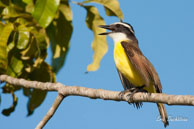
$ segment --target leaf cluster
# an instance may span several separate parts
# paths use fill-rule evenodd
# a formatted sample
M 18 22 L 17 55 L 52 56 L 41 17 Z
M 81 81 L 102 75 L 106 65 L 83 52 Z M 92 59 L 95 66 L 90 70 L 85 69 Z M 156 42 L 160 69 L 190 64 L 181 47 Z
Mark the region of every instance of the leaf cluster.
M 61 69 L 65 62 L 66 55 L 67 55 L 73 30 L 72 19 L 73 21 L 73 14 L 70 6 L 70 2 L 78 5 L 83 8 L 87 11 L 86 22 L 87 27 L 92 31 L 94 35 L 94 39 L 92 42 L 92 49 L 94 50 L 93 61 L 90 65 L 88 65 L 87 71 L 94 71 L 98 69 L 100 65 L 100 61 L 107 51 L 108 47 L 106 42 L 106 38 L 97 34 L 105 31 L 102 29 L 98 28 L 98 25 L 102 25 L 106 23 L 95 6 L 90 5 L 90 3 L 96 3 L 101 4 L 104 8 L 107 16 L 115 16 L 123 20 L 123 15 L 120 9 L 118 0 L 87 0 L 82 2 L 78 2 L 65 0 L 1 0 L 0 3 L 0 74 L 5 74 L 9 75 L 13 77 L 22 78 L 29 80 L 34 80 L 44 82 L 56 82 L 56 78 L 55 74 Z M 36 108 L 41 105 L 44 100 L 46 96 L 47 92 L 35 89 L 28 89 L 19 87 L 15 87 L 7 83 L 2 84 L 3 93 L 10 93 L 13 97 L 13 104 L 8 108 L 3 110 L 2 113 L 7 116 L 14 111 L 17 104 L 18 97 L 13 93 L 18 90 L 22 89 L 24 96 L 28 97 L 28 103 L 27 107 L 28 111 L 28 115 L 31 115 Z M 52 61 L 51 65 L 45 62 L 49 45 L 51 45 L 52 57 Z

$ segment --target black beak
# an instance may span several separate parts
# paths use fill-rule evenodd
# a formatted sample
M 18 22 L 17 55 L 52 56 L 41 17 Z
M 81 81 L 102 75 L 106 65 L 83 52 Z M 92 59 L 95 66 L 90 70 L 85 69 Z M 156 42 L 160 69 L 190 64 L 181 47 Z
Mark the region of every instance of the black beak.
M 109 30 L 113 30 L 111 26 L 109 25 L 99 25 L 98 27 Z M 98 34 L 100 35 L 107 35 L 111 33 L 112 32 L 105 32 L 103 33 Z

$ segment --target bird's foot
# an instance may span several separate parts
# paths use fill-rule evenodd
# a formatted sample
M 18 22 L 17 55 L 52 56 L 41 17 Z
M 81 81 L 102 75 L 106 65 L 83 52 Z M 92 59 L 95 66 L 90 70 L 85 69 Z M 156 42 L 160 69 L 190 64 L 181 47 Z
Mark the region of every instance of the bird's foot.
M 125 94 L 128 99 L 128 103 L 131 104 L 131 103 L 138 108 L 142 107 L 142 103 L 140 102 L 136 103 L 138 102 L 134 103 L 133 97 L 135 93 L 142 92 L 146 92 L 146 93 L 148 92 L 144 89 L 142 89 L 146 86 L 144 85 L 140 87 L 135 87 L 128 89 L 125 90 L 120 92 L 119 94 L 121 98 L 123 98 Z
M 136 88 L 134 86 L 133 88 L 127 89 L 123 91 L 120 92 L 119 95 L 122 99 L 126 93 L 128 97 L 129 96 L 134 93 L 135 90 L 136 92 Z

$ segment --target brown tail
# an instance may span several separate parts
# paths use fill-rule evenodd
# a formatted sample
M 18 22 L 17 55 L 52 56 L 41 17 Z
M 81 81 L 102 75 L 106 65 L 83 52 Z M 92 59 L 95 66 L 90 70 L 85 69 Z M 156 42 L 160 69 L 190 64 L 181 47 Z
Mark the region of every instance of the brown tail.
M 159 103 L 157 103 L 158 109 L 160 113 L 161 119 L 164 124 L 164 128 L 165 127 L 169 125 L 168 118 L 165 107 L 163 104 Z

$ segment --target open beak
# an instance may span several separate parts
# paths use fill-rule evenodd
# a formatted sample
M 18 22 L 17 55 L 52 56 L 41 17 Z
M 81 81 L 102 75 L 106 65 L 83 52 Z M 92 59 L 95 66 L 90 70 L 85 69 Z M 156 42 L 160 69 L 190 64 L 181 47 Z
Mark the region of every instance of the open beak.
M 113 30 L 114 29 L 110 26 L 112 25 L 99 25 L 98 27 L 109 30 Z M 107 35 L 111 33 L 112 32 L 105 32 L 103 33 L 98 34 L 100 35 Z

